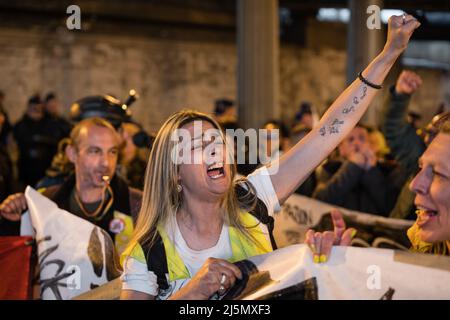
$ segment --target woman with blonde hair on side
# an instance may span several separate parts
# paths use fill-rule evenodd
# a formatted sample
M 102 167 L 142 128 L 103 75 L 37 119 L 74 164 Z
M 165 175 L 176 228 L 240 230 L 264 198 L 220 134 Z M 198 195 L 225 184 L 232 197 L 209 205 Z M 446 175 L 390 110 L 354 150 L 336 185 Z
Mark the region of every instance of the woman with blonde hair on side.
M 407 231 L 407 235 L 411 243 L 410 251 L 437 255 L 450 256 L 450 119 L 441 123 L 430 143 L 418 162 L 420 169 L 409 185 L 410 190 L 415 193 L 414 204 L 416 208 L 417 220 Z M 332 215 L 334 226 L 334 232 L 328 231 L 321 233 L 322 239 L 321 248 L 315 248 L 314 253 L 320 255 L 329 255 L 333 245 L 350 245 L 349 241 L 341 242 L 340 236 L 345 228 L 345 223 L 342 215 L 339 211 L 333 210 Z M 312 230 L 308 230 L 305 241 L 309 245 L 314 245 L 316 233 Z
M 235 166 L 229 153 L 231 148 L 226 146 L 224 137 L 217 122 L 207 115 L 193 111 L 181 111 L 171 116 L 159 130 L 150 155 L 145 178 L 143 203 L 131 243 L 122 260 L 124 271 L 122 278 L 122 299 L 207 299 L 224 294 L 243 275 L 233 262 L 269 252 L 276 248 L 271 233 L 273 219 L 271 217 L 279 207 L 342 140 L 362 117 L 398 56 L 403 52 L 413 32 L 420 24 L 411 16 L 390 18 L 386 45 L 383 50 L 346 90 L 336 100 L 322 118 L 318 126 L 280 158 L 254 172 L 243 180 L 235 181 Z M 349 239 L 353 230 L 345 230 L 341 239 Z M 315 239 L 315 246 L 321 247 L 321 233 Z

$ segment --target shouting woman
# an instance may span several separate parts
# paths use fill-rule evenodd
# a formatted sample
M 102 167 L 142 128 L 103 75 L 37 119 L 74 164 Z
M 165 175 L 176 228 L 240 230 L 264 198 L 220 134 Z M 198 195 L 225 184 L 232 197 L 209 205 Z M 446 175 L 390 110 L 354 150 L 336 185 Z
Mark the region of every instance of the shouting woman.
M 236 169 L 222 135 L 207 139 L 211 130 L 221 131 L 217 122 L 207 115 L 192 111 L 181 111 L 171 116 L 164 124 L 158 133 L 151 152 L 145 178 L 143 203 L 137 222 L 133 240 L 123 258 L 124 270 L 122 277 L 122 299 L 150 299 L 159 298 L 186 299 L 208 299 L 217 294 L 222 295 L 242 276 L 241 272 L 232 262 L 272 251 L 275 247 L 271 232 L 273 219 L 271 215 L 302 183 L 309 175 L 337 146 L 358 122 L 374 98 L 383 81 L 396 60 L 405 49 L 413 32 L 420 24 L 411 16 L 392 16 L 388 24 L 387 41 L 382 51 L 345 91 L 337 99 L 323 116 L 318 126 L 279 159 L 257 170 L 243 180 L 235 180 Z M 183 156 L 197 161 L 179 161 L 179 151 L 182 146 Z M 183 132 L 183 139 L 174 139 L 178 132 Z M 347 230 L 342 238 L 348 238 L 352 230 Z M 185 144 L 191 145 L 187 150 Z

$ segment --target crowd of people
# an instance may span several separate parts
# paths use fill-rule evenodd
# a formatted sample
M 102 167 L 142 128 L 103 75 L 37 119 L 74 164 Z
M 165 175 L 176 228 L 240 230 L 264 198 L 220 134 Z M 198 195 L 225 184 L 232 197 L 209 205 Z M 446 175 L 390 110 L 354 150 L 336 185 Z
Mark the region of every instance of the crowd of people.
M 0 93 L 0 235 L 19 235 L 20 219 L 27 206 L 23 191 L 26 186 L 33 186 L 64 209 L 104 229 L 119 247 L 125 241 L 128 246 L 123 254 L 122 299 L 150 299 L 160 296 L 170 283 L 179 279 L 192 278 L 190 282 L 175 292 L 170 298 L 207 299 L 217 293 L 221 296 L 242 274 L 232 262 L 276 249 L 271 216 L 290 195 L 297 193 L 342 207 L 382 216 L 418 220 L 408 235 L 415 250 L 448 255 L 450 240 L 450 115 L 448 111 L 438 113 L 423 130 L 407 120 L 409 99 L 421 86 L 421 78 L 411 71 L 403 71 L 390 90 L 383 107 L 382 119 L 378 128 L 368 127 L 359 122 L 396 59 L 406 47 L 410 37 L 419 24 L 412 16 L 390 18 L 387 43 L 381 53 L 333 103 L 319 121 L 311 105 L 303 102 L 291 124 L 271 119 L 260 127 L 269 131 L 278 130 L 277 141 L 264 141 L 270 163 L 234 164 L 227 163 L 226 129 L 240 129 L 235 102 L 227 99 L 217 100 L 212 115 L 189 110 L 177 112 L 164 123 L 155 138 L 145 132 L 141 125 L 132 119 L 126 104 L 111 96 L 87 97 L 76 102 L 71 110 L 71 123 L 61 116 L 58 98 L 51 92 L 42 100 L 37 94 L 29 98 L 25 114 L 15 125 L 10 124 L 3 102 L 5 93 Z M 170 155 L 176 143 L 172 138 L 177 129 L 186 129 L 194 138 L 193 155 L 208 148 L 209 142 L 201 141 L 208 129 L 219 130 L 217 146 L 208 154 L 201 154 L 199 163 L 175 163 Z M 333 245 L 348 245 L 353 232 L 345 229 L 340 213 L 334 213 L 335 232 L 316 233 L 309 231 L 306 240 L 321 263 L 325 261 Z M 126 221 L 132 231 L 124 237 L 117 238 L 117 226 L 113 223 L 116 210 L 129 217 Z M 202 134 L 196 137 L 195 122 L 202 123 Z
M 337 147 L 307 178 L 296 191 L 296 193 L 349 209 L 386 217 L 415 220 L 416 216 L 413 203 L 414 193 L 409 190 L 409 184 L 418 169 L 418 160 L 443 123 L 450 119 L 449 111 L 436 106 L 436 112 L 431 122 L 422 128 L 417 123 L 419 116 L 408 108 L 412 95 L 420 88 L 422 81 L 419 75 L 412 71 L 404 70 L 389 90 L 384 100 L 378 127 L 372 127 L 359 122 Z M 280 133 L 276 136 L 278 150 L 269 150 L 267 156 L 273 160 L 288 152 L 290 148 L 304 138 L 317 124 L 315 113 L 309 102 L 302 102 L 292 121 L 269 120 L 260 127 L 268 131 L 275 129 Z M 215 111 L 215 118 L 223 128 L 239 128 L 235 104 L 227 99 L 227 107 L 223 107 L 223 100 L 217 100 Z M 247 175 L 254 171 L 261 163 L 253 165 L 247 163 L 243 165 L 237 164 L 238 174 Z M 223 109 L 227 109 L 227 116 L 222 119 Z M 410 116 L 416 114 L 415 118 Z

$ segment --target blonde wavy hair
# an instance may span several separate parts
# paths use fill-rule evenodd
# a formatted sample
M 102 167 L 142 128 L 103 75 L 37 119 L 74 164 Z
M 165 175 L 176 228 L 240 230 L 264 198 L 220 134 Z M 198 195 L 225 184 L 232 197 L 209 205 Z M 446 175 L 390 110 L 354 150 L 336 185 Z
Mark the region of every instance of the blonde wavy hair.
M 130 242 L 131 246 L 147 244 L 151 247 L 156 238 L 158 226 L 166 224 L 170 217 L 175 216 L 182 202 L 182 192 L 177 191 L 179 167 L 172 159 L 172 152 L 178 143 L 171 138 L 173 133 L 185 125 L 197 120 L 207 122 L 220 132 L 221 138 L 226 141 L 223 133 L 218 123 L 209 115 L 192 110 L 182 110 L 172 115 L 163 125 L 158 132 L 151 151 L 145 175 L 144 189 L 141 209 L 136 224 L 134 233 Z M 221 206 L 224 222 L 231 226 L 236 228 L 257 246 L 261 246 L 254 237 L 249 233 L 248 229 L 256 226 L 243 226 L 240 220 L 241 209 L 252 210 L 256 204 L 256 194 L 251 184 L 247 183 L 247 193 L 238 199 L 234 188 L 236 183 L 242 183 L 242 180 L 235 182 L 236 168 L 234 161 L 229 162 L 231 176 L 231 183 L 222 200 Z

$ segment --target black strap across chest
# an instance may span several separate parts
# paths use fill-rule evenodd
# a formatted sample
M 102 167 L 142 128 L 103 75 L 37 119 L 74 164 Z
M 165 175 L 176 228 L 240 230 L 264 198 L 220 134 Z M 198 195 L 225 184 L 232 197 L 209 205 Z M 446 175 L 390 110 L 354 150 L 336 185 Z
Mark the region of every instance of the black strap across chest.
M 145 244 L 141 244 L 143 250 L 145 254 L 148 268 L 148 270 L 154 272 L 157 277 L 157 282 L 160 290 L 166 290 L 170 287 L 166 276 L 169 272 L 168 271 L 167 258 L 162 238 L 156 230 L 156 235 L 155 240 L 151 246 Z M 259 221 L 267 226 L 273 251 L 277 249 L 277 245 L 273 236 L 274 222 L 273 217 L 268 214 L 267 206 L 257 197 L 256 206 L 248 212 L 259 220 Z M 235 189 L 238 199 L 248 192 L 246 189 L 237 184 Z

